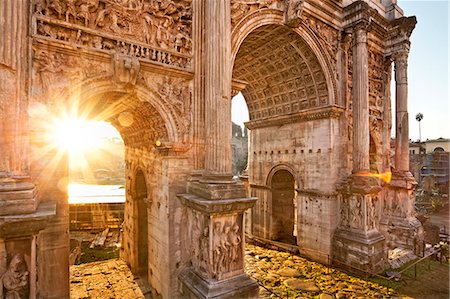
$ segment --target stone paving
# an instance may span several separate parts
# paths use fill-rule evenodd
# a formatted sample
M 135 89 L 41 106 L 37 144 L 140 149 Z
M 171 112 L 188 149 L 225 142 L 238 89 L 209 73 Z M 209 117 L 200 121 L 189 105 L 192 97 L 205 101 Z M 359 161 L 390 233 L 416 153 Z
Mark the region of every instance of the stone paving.
M 252 245 L 246 245 L 246 253 L 245 257 L 246 265 L 246 272 L 266 288 L 260 288 L 260 298 L 317 298 L 321 299 L 344 298 L 389 298 L 396 297 L 394 290 L 374 283 L 362 280 L 325 266 L 288 253 L 267 249 Z
M 70 292 L 72 299 L 108 299 L 112 298 L 131 299 L 143 299 L 145 298 L 133 275 L 124 261 L 115 259 L 105 261 L 89 263 L 76 266 L 71 266 L 70 271 Z
M 320 299 L 347 298 L 389 298 L 396 297 L 394 290 L 350 276 L 339 271 L 288 253 L 264 248 L 252 245 L 246 245 L 245 257 L 246 263 L 246 272 L 253 278 L 265 286 L 260 288 L 260 298 L 316 298 Z M 145 298 L 138 285 L 137 280 L 130 271 L 125 262 L 121 260 L 114 259 L 105 261 L 84 264 L 76 266 L 71 266 L 71 299 L 108 299 L 112 298 L 135 299 Z

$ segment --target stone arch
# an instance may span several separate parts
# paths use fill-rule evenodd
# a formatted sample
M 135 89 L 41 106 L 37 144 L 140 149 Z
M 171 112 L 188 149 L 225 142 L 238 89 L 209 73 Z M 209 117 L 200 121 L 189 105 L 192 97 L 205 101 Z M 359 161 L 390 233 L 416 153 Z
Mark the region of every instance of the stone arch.
M 246 38 L 254 31 L 263 26 L 274 25 L 282 26 L 290 29 L 297 34 L 299 39 L 302 39 L 311 50 L 318 61 L 325 77 L 326 85 L 328 92 L 328 104 L 332 105 L 337 103 L 337 88 L 335 72 L 331 66 L 333 65 L 332 61 L 333 59 L 320 42 L 315 33 L 302 22 L 297 28 L 290 28 L 284 25 L 284 15 L 283 11 L 268 8 L 255 11 L 242 18 L 234 27 L 232 31 L 231 42 L 231 55 L 232 59 L 231 68 L 232 72 L 233 72 L 238 52 Z
M 118 97 L 132 96 L 141 103 L 148 103 L 157 113 L 162 119 L 167 135 L 167 141 L 175 143 L 180 140 L 177 128 L 177 123 L 176 118 L 173 114 L 167 107 L 169 106 L 153 91 L 148 88 L 143 84 L 139 82 L 131 88 L 128 88 L 115 84 L 112 80 L 111 76 L 101 76 L 88 79 L 75 86 L 62 96 L 69 101 L 79 101 L 81 106 L 85 103 L 104 94 L 114 94 Z M 115 127 L 117 124 L 112 123 Z
M 292 177 L 293 176 L 296 183 L 297 185 L 299 181 L 299 179 L 297 173 L 292 165 L 291 165 L 287 163 L 281 163 L 271 168 L 271 169 L 267 175 L 266 182 L 266 186 L 270 188 L 272 179 L 275 173 L 281 170 L 285 170 L 291 173 Z

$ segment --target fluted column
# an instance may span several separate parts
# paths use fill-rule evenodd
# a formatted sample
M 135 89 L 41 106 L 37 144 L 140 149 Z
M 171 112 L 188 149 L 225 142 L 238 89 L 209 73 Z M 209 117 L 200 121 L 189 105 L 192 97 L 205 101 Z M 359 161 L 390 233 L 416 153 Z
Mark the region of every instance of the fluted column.
M 370 166 L 369 161 L 369 147 L 370 143 L 369 134 L 369 116 L 368 63 L 368 57 L 367 34 L 368 27 L 366 22 L 362 22 L 354 26 L 352 35 L 353 35 L 352 45 L 353 49 L 353 73 L 352 75 L 353 85 L 352 89 L 353 93 L 353 164 L 353 172 L 355 173 L 369 171 Z
M 27 63 L 27 31 L 28 21 L 27 16 L 28 6 L 27 1 L 3 0 L 0 3 L 0 117 L 0 179 L 7 177 L 22 177 L 28 174 L 28 154 L 26 124 L 26 102 Z
M 409 139 L 408 116 L 407 102 L 408 96 L 407 69 L 408 52 L 406 50 L 394 55 L 396 88 L 396 130 L 395 163 L 396 170 L 403 172 L 409 171 Z
M 214 175 L 231 175 L 231 104 L 230 100 L 231 94 L 231 67 L 230 69 L 231 58 L 230 54 L 231 48 L 231 33 L 230 0 L 205 0 L 205 53 L 204 58 L 205 80 L 205 129 L 206 133 L 205 162 L 205 167 L 207 174 Z

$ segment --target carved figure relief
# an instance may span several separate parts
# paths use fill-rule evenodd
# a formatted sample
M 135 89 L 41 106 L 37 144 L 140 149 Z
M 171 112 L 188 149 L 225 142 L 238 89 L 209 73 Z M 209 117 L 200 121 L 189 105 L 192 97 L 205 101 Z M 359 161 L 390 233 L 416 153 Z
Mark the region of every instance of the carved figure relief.
M 189 81 L 182 79 L 165 76 L 156 76 L 144 74 L 141 78 L 145 85 L 157 95 L 165 103 L 166 107 L 172 111 L 174 116 L 176 116 L 177 128 L 183 142 L 188 140 L 191 128 L 192 118 L 191 112 L 192 110 L 192 87 Z
M 69 87 L 79 83 L 88 78 L 107 74 L 111 72 L 111 67 L 104 63 L 82 57 L 74 57 L 70 55 L 44 50 L 37 47 L 34 48 L 32 81 L 33 79 L 32 92 L 32 96 L 41 100 L 50 101 L 51 96 L 47 93 L 51 92 L 52 97 L 56 97 L 60 94 L 64 93 Z
M 106 0 L 71 0 L 67 1 L 53 0 L 34 0 L 34 14 L 37 24 L 37 36 L 56 40 L 73 45 L 107 51 L 116 51 L 131 56 L 185 68 L 190 67 L 190 56 L 192 51 L 191 28 L 192 19 L 191 12 L 191 0 L 172 1 L 152 0 L 134 0 L 122 1 L 116 0 L 112 1 Z
M 230 264 L 233 263 L 237 263 L 239 260 L 241 256 L 240 250 L 241 238 L 239 232 L 239 227 L 236 223 L 231 227 L 231 231 L 228 234 L 228 241 L 231 247 L 229 256 Z
M 281 4 L 283 0 L 231 0 L 231 18 L 232 26 L 234 26 L 246 15 L 257 10 L 267 8 L 280 8 Z
M 346 227 L 348 227 L 350 219 L 349 220 L 350 213 L 350 209 L 349 200 L 347 197 L 343 196 L 341 199 L 341 207 L 340 211 L 341 219 L 341 226 Z
M 138 59 L 133 57 L 122 55 L 115 53 L 112 60 L 113 66 L 113 75 L 114 79 L 117 84 L 128 85 L 135 85 L 138 77 L 140 66 Z
M 362 202 L 363 198 L 358 195 L 350 199 L 350 203 L 351 217 L 350 227 L 355 228 L 361 228 L 363 223 Z
M 317 37 L 321 42 L 324 45 L 324 49 L 326 49 L 333 63 L 333 67 L 335 70 L 336 58 L 336 54 L 338 46 L 339 39 L 339 35 L 338 31 L 326 24 L 316 19 L 310 17 L 305 19 L 304 24 L 314 32 Z
M 226 221 L 224 225 L 219 220 L 213 223 L 213 276 L 219 280 L 224 273 L 233 270 L 234 266 L 240 262 L 242 243 L 239 230 L 241 229 L 237 223 L 232 224 Z
M 7 270 L 0 278 L 0 299 L 17 299 L 28 298 L 29 274 L 28 270 L 27 265 L 22 254 L 15 254 L 12 258 L 10 262 L 9 266 Z
M 378 199 L 378 198 L 375 197 L 370 200 L 367 200 L 367 218 L 368 228 L 371 229 L 375 229 L 378 222 L 378 215 L 376 207 Z
M 296 27 L 300 24 L 301 20 L 301 16 L 303 8 L 303 0 L 285 0 L 285 21 L 286 25 L 292 27 Z

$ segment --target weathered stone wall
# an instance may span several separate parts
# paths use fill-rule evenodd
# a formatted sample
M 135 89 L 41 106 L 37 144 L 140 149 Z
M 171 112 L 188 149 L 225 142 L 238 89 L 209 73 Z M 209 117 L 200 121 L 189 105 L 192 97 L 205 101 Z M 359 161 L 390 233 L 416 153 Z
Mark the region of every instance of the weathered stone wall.
M 122 257 L 129 263 L 132 271 L 136 272 L 144 265 L 139 265 L 139 255 L 138 240 L 140 227 L 138 227 L 138 215 L 142 215 L 143 211 L 137 211 L 136 194 L 134 189 L 135 177 L 138 169 L 143 170 L 146 178 L 148 195 L 147 200 L 148 226 L 148 268 L 148 280 L 152 288 L 152 292 L 155 297 L 171 298 L 178 295 L 178 289 L 173 287 L 177 282 L 177 275 L 189 260 L 190 256 L 183 252 L 183 237 L 187 228 L 183 223 L 184 208 L 175 195 L 185 192 L 186 176 L 192 169 L 191 161 L 186 158 L 161 154 L 157 148 L 152 151 L 146 151 L 127 147 L 125 156 L 127 161 L 126 174 L 127 181 L 126 192 L 126 197 L 123 246 L 121 253 Z
M 305 251 L 310 250 L 313 257 L 323 260 L 325 255 L 330 254 L 330 245 L 333 232 L 337 224 L 338 212 L 338 206 L 336 198 L 336 186 L 340 177 L 340 173 L 345 167 L 343 156 L 344 154 L 345 136 L 342 135 L 339 119 L 331 118 L 282 125 L 274 130 L 274 127 L 260 128 L 252 130 L 250 136 L 249 175 L 252 196 L 257 196 L 258 200 L 252 211 L 253 222 L 252 226 L 253 234 L 270 239 L 271 215 L 271 201 L 270 176 L 277 168 L 285 166 L 290 170 L 296 181 L 297 231 L 297 242 Z

